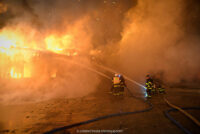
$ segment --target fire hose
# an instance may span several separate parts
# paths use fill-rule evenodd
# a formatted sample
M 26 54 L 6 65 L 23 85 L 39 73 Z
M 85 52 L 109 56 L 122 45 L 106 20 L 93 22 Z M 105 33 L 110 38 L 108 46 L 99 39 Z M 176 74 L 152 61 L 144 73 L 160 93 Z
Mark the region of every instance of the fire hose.
M 185 128 L 173 118 L 169 115 L 169 112 L 173 111 L 177 111 L 177 110 L 181 112 L 190 119 L 196 124 L 200 127 L 200 122 L 195 118 L 184 110 L 190 110 L 188 109 L 195 110 L 200 110 L 200 107 L 195 107 L 181 108 L 172 104 L 165 98 L 164 97 L 164 101 L 171 107 L 173 107 L 169 110 L 165 111 L 165 114 L 168 119 L 172 121 L 175 125 L 181 129 L 187 134 L 193 134 Z M 134 83 L 139 86 L 144 88 L 144 86 L 133 80 L 126 76 L 125 77 L 125 78 L 133 83 Z M 115 72 L 117 72 L 107 67 L 100 65 L 95 64 L 98 66 L 108 71 Z
M 103 116 L 89 120 L 77 123 L 62 127 L 54 129 L 44 133 L 45 134 L 51 134 L 59 131 L 68 129 L 72 128 L 86 124 L 88 124 L 97 121 L 113 117 L 125 115 L 140 113 L 150 111 L 153 107 L 153 105 L 147 99 L 147 101 L 133 95 L 129 89 L 127 87 L 127 89 L 131 95 L 133 97 L 137 99 L 143 100 L 144 102 L 148 103 L 149 107 L 149 108 L 142 110 L 129 112 L 117 113 Z M 200 124 L 198 120 L 197 120 L 189 114 L 183 110 L 191 109 L 200 110 L 200 108 L 199 107 L 185 108 L 180 108 L 170 103 L 169 102 L 166 98 L 164 98 L 165 102 L 170 106 L 173 107 L 172 109 L 165 111 L 165 114 L 168 119 L 169 119 L 176 125 L 181 129 L 187 134 L 191 134 L 192 133 L 185 128 L 179 123 L 169 115 L 169 112 L 173 111 L 177 111 L 178 110 L 185 114 L 185 115 L 191 119 L 199 126 L 200 126 L 199 123 Z M 84 67 L 82 68 L 87 68 L 87 69 L 100 75 L 108 79 L 110 79 L 110 77 L 98 71 L 91 68 L 89 68 L 81 64 L 77 63 L 74 63 Z M 130 77 L 125 76 L 125 80 L 126 79 L 135 84 L 139 86 L 144 88 L 144 86 L 137 82 L 129 78 Z M 117 72 L 109 68 L 103 66 L 97 65 L 100 67 L 110 72 L 114 73 Z
M 181 108 L 176 106 L 172 104 L 165 98 L 164 97 L 165 102 L 170 106 L 172 107 L 172 108 L 164 112 L 167 118 L 171 121 L 178 127 L 182 130 L 187 134 L 192 134 L 191 132 L 184 127 L 177 121 L 171 116 L 170 115 L 169 113 L 173 111 L 179 111 L 183 113 L 183 114 L 189 118 L 196 124 L 199 126 L 200 126 L 200 122 L 195 118 L 184 110 L 200 110 L 200 107 L 187 107 Z
M 164 112 L 167 118 L 171 121 L 178 127 L 182 130 L 187 134 L 193 134 L 191 132 L 184 127 L 177 121 L 171 116 L 170 115 L 169 113 L 173 111 L 179 111 L 175 108 L 172 108 Z M 200 107 L 188 107 L 184 108 L 184 107 L 180 109 L 185 110 L 200 110 Z
M 149 108 L 147 108 L 143 110 L 134 111 L 130 112 L 124 112 L 111 114 L 99 117 L 85 121 L 69 125 L 63 127 L 57 128 L 54 129 L 44 133 L 45 134 L 51 134 L 55 133 L 59 131 L 65 130 L 79 126 L 86 124 L 87 124 L 101 120 L 114 117 L 119 116 L 121 116 L 133 114 L 141 113 L 150 111 L 153 107 L 153 105 L 148 101 L 146 102 L 149 104 Z M 135 98 L 137 98 L 136 96 Z
M 178 110 L 184 114 L 189 118 L 196 124 L 200 127 L 200 122 L 198 120 L 188 113 L 181 108 L 178 107 L 172 104 L 165 98 L 164 97 L 165 102 L 170 106 L 173 108 Z
M 62 127 L 56 128 L 44 133 L 45 134 L 52 134 L 60 131 L 65 130 L 79 126 L 86 124 L 87 124 L 101 120 L 114 117 L 119 116 L 121 116 L 133 114 L 141 113 L 150 111 L 153 107 L 153 105 L 147 100 L 145 100 L 136 96 L 133 95 L 131 91 L 127 88 L 128 92 L 132 95 L 131 96 L 137 99 L 141 100 L 149 105 L 149 107 L 145 109 L 136 111 L 126 112 L 121 112 L 107 115 L 99 117 L 85 121 L 84 121 L 77 123 L 76 123 Z M 87 68 L 89 67 L 86 68 L 89 69 L 89 70 L 94 72 L 108 79 L 110 79 L 110 77 L 98 71 L 91 68 Z M 85 67 L 87 66 L 82 65 L 80 66 Z

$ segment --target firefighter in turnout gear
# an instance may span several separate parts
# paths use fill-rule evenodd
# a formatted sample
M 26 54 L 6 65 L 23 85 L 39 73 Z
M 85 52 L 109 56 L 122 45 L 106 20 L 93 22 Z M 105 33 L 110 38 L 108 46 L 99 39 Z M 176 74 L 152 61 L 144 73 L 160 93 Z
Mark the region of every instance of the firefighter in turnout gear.
M 124 87 L 126 86 L 125 83 L 125 81 L 122 75 L 116 74 L 115 74 L 112 80 L 112 84 L 113 82 L 111 91 L 113 94 L 114 95 L 123 95 L 124 91 Z
M 158 93 L 157 92 L 161 94 L 165 93 L 165 89 L 163 88 L 161 84 L 162 82 L 158 79 L 156 79 L 156 76 L 153 80 L 152 77 L 151 78 L 149 74 L 147 75 L 146 76 L 146 93 L 148 98 L 151 98 L 151 95 Z
M 157 87 L 159 93 L 161 94 L 165 94 L 165 88 L 162 87 L 161 84 L 158 84 Z
M 154 76 L 152 76 L 154 83 L 155 89 L 158 93 L 162 94 L 165 93 L 165 88 L 163 87 L 162 74 L 161 72 L 161 74 L 157 73 L 158 74 L 154 74 Z
M 151 98 L 153 87 L 154 89 L 153 79 L 149 76 L 151 75 L 147 75 L 146 78 L 146 89 L 147 97 L 150 98 Z

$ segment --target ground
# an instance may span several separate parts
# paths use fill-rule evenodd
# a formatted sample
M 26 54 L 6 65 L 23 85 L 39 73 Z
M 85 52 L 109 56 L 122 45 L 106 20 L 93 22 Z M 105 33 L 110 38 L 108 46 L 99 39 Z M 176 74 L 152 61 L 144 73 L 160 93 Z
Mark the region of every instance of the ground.
M 114 113 L 142 110 L 149 107 L 149 105 L 143 101 L 133 98 L 126 90 L 125 97 L 116 97 L 109 93 L 110 88 L 111 84 L 110 80 L 102 78 L 97 89 L 93 92 L 83 97 L 75 98 L 71 99 L 65 98 L 60 98 L 34 103 L 23 104 L 13 105 L 0 105 L 0 134 L 38 134 L 46 132 L 55 128 L 64 126 L 83 121 L 102 116 Z M 110 118 L 98 121 L 85 125 L 73 128 L 69 130 L 61 131 L 58 133 L 75 134 L 80 130 L 122 130 L 122 134 L 133 134 L 131 133 L 140 134 L 183 134 L 183 131 L 173 124 L 169 119 L 164 116 L 164 111 L 170 109 L 170 108 L 163 99 L 163 95 L 156 94 L 150 101 L 153 105 L 153 109 L 147 112 L 115 117 Z M 200 107 L 200 89 L 188 89 L 168 88 L 165 97 L 172 103 L 178 106 L 183 107 L 191 107 L 196 106 Z M 200 128 L 195 125 L 192 121 L 188 119 L 179 112 L 172 112 L 171 115 L 181 123 L 185 127 L 195 134 L 200 133 Z M 142 97 L 143 95 L 139 88 L 130 83 L 126 83 L 134 96 Z M 200 111 L 189 110 L 188 112 L 190 113 L 200 121 Z

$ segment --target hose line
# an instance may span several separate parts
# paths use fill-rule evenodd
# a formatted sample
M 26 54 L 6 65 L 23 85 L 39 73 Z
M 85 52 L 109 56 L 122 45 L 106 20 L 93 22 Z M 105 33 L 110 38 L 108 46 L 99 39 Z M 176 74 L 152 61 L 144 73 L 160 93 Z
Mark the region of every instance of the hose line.
M 52 134 L 59 131 L 65 130 L 79 126 L 86 124 L 87 124 L 101 120 L 113 117 L 120 116 L 128 115 L 133 114 L 146 112 L 150 111 L 153 107 L 153 106 L 148 100 L 144 100 L 141 98 L 134 96 L 128 88 L 127 89 L 131 94 L 131 96 L 137 99 L 141 100 L 145 102 L 148 102 L 146 103 L 150 106 L 149 107 L 143 110 L 134 111 L 130 112 L 123 112 L 111 114 L 99 117 L 85 121 L 84 121 L 77 123 L 76 123 L 62 127 L 53 129 L 49 131 L 44 133 L 45 134 Z
M 178 109 L 174 108 L 172 108 L 164 112 L 167 118 L 171 121 L 178 127 L 182 130 L 187 134 L 193 134 L 191 132 L 184 127 L 177 121 L 171 116 L 170 115 L 169 113 L 173 111 L 178 111 Z M 187 110 L 200 110 L 200 107 L 185 107 L 187 108 L 182 108 L 180 109 Z
M 188 117 L 189 118 L 196 124 L 199 126 L 200 126 L 200 122 L 195 118 L 191 115 L 185 111 L 184 110 L 192 109 L 197 110 L 199 110 L 200 108 L 200 107 L 184 108 L 180 108 L 172 104 L 165 98 L 164 99 L 164 100 L 168 105 L 172 107 L 173 108 L 167 111 L 165 111 L 165 114 L 167 118 L 168 118 L 176 125 L 181 129 L 187 134 L 191 134 L 192 133 L 185 128 L 179 123 L 168 114 L 169 112 L 178 110 Z M 137 85 L 141 87 L 145 87 L 143 86 L 139 83 L 133 80 L 126 76 L 124 77 L 131 82 L 136 84 Z M 117 71 L 115 71 L 107 67 L 100 65 L 96 65 L 104 69 L 113 73 Z
M 149 105 L 149 107 L 143 110 L 134 111 L 130 112 L 123 112 L 112 114 L 107 115 L 99 117 L 85 121 L 84 121 L 77 123 L 76 123 L 62 127 L 53 129 L 49 131 L 44 133 L 45 134 L 53 134 L 53 133 L 72 128 L 86 124 L 87 124 L 101 120 L 113 117 L 126 115 L 140 113 L 146 112 L 150 111 L 153 107 L 152 103 L 147 100 L 145 100 L 136 96 L 134 96 L 130 90 L 130 89 L 127 88 L 127 90 L 131 95 L 133 97 L 137 99 L 141 100 Z M 185 111 L 184 110 L 192 109 L 195 110 L 200 110 L 200 107 L 182 108 L 180 108 L 170 103 L 169 102 L 165 97 L 164 99 L 165 101 L 169 106 L 174 107 L 169 110 L 165 111 L 165 114 L 167 118 L 168 118 L 176 125 L 187 134 L 192 134 L 190 131 L 185 128 L 177 121 L 172 117 L 169 114 L 169 112 L 176 111 L 178 110 L 185 114 L 185 115 L 191 119 L 199 126 L 200 126 L 199 123 L 200 125 L 199 121 Z M 89 67 L 82 65 L 84 64 L 76 63 L 76 62 L 74 63 L 82 67 L 100 75 L 105 78 L 110 79 L 107 75 L 94 69 L 88 68 Z M 124 76 L 126 80 L 127 80 L 143 88 L 144 88 L 144 86 L 137 82 L 133 80 L 126 76 Z M 96 65 L 99 67 L 112 73 L 116 73 L 116 71 L 109 68 L 101 65 Z
M 183 108 L 179 108 L 179 107 L 172 104 L 165 98 L 164 97 L 165 102 L 170 106 L 175 109 L 179 110 L 181 112 L 189 118 L 196 124 L 200 127 L 200 122 L 190 114 L 182 109 Z

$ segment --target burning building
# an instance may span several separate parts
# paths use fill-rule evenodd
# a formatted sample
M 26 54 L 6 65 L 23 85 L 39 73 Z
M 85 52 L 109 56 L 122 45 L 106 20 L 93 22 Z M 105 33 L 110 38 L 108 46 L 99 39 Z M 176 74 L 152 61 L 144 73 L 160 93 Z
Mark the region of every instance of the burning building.
M 35 72 L 39 70 L 34 67 L 39 66 L 42 62 L 39 61 L 43 59 L 43 63 L 44 67 L 41 67 L 40 70 L 46 68 L 46 70 L 48 70 L 46 66 L 50 63 L 46 63 L 48 60 L 49 62 L 52 55 L 60 54 L 68 56 L 74 56 L 78 54 L 78 51 L 75 49 L 73 43 L 72 45 L 73 38 L 72 36 L 68 34 L 63 34 L 65 35 L 58 36 L 51 34 L 46 36 L 42 41 L 38 41 L 34 40 L 36 38 L 29 38 L 30 35 L 26 35 L 22 30 L 14 28 L 5 28 L 1 30 L 0 35 L 0 54 L 1 62 L 0 66 L 1 70 L 0 74 L 1 78 L 29 78 L 34 76 L 33 72 Z M 56 76 L 55 71 L 52 71 L 55 73 L 49 72 L 53 78 L 54 77 Z M 44 69 L 43 72 L 47 72 Z M 44 63 L 48 64 L 46 65 Z M 28 37 L 29 39 L 26 38 Z
M 102 63 L 117 69 L 131 75 L 142 82 L 146 72 L 153 72 L 151 73 L 163 72 L 163 79 L 170 82 L 179 82 L 183 77 L 189 79 L 193 78 L 199 71 L 199 58 L 198 54 L 199 46 L 198 31 L 193 27 L 198 27 L 198 14 L 199 8 L 195 6 L 192 17 L 185 12 L 193 5 L 183 0 L 174 1 L 172 0 L 159 2 L 155 0 L 148 1 L 128 0 L 60 0 L 56 1 L 52 0 L 47 1 L 43 0 L 2 0 L 0 3 L 0 64 L 0 78 L 13 78 L 17 79 L 24 78 L 36 78 L 46 74 L 50 78 L 62 75 L 61 70 L 65 70 L 63 64 L 60 70 L 59 63 L 55 60 L 55 57 L 63 56 L 70 57 L 79 55 L 81 53 L 95 57 L 97 62 L 101 58 Z M 184 17 L 189 17 L 190 22 L 186 21 Z M 186 70 L 193 70 L 188 75 Z M 86 56 L 79 56 L 82 58 L 89 58 Z M 191 33 L 189 36 L 187 33 Z

